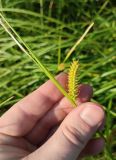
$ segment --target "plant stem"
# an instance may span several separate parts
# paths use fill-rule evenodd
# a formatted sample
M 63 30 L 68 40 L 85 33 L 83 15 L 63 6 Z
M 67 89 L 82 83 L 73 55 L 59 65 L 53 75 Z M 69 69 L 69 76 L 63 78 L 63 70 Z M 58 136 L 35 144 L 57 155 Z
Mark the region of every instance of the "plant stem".
M 72 104 L 73 105 L 75 106 L 76 105 L 74 101 L 72 99 L 60 84 L 48 70 L 40 61 L 33 53 L 29 47 L 23 40 L 10 25 L 7 21 L 3 16 L 1 13 L 0 15 L 2 19 L 0 19 L 0 23 L 5 30 L 11 37 L 16 43 L 22 51 L 26 54 L 35 62 L 37 66 L 41 68 L 42 70 L 54 84 L 61 92 Z M 15 37 L 15 36 L 18 38 L 17 40 Z

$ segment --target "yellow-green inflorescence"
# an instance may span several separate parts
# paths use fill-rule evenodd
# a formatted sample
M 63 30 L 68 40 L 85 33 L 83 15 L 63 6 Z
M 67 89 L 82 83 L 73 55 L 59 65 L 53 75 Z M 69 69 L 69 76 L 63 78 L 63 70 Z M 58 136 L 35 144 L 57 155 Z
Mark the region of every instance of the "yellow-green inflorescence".
M 76 104 L 76 99 L 78 95 L 78 75 L 77 77 L 79 65 L 78 61 L 74 60 L 73 61 L 70 67 L 68 74 L 68 93 L 69 95 Z

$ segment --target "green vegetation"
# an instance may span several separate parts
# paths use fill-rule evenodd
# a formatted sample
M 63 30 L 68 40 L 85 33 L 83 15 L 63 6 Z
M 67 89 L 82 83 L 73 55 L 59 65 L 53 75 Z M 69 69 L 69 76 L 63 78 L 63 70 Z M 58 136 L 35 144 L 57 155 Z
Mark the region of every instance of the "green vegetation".
M 64 65 L 66 70 L 68 69 L 73 58 L 78 59 L 80 63 L 79 79 L 81 83 L 87 83 L 93 86 L 94 92 L 93 101 L 97 101 L 103 105 L 107 115 L 105 129 L 101 134 L 106 140 L 106 147 L 103 153 L 96 157 L 89 158 L 89 160 L 93 160 L 97 159 L 104 160 L 112 160 L 116 155 L 115 149 L 116 141 L 115 137 L 116 129 L 115 121 L 116 115 L 116 108 L 115 104 L 116 90 L 116 46 L 115 42 L 116 38 L 116 15 L 115 0 L 40 0 L 11 0 L 0 0 L 0 10 L 7 19 L 10 24 L 17 32 L 34 53 L 53 75 L 58 74 L 59 70 L 58 71 L 59 66 L 64 60 L 67 54 L 77 41 L 83 34 L 89 25 L 94 21 L 94 25 L 86 36 L 74 50 L 70 57 L 66 60 Z M 47 80 L 46 74 L 44 75 L 42 70 L 38 68 L 34 62 L 23 52 L 19 48 L 1 26 L 0 29 L 0 114 L 2 114 L 16 102 L 35 89 L 40 85 Z

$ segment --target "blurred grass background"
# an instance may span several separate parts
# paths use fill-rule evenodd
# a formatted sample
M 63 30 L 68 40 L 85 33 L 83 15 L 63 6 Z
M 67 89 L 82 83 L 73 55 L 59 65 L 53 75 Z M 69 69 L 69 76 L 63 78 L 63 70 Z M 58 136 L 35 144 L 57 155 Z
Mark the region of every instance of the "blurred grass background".
M 116 118 L 116 72 L 116 13 L 115 0 L 27 0 L 0 0 L 0 11 L 3 12 L 8 21 L 30 47 L 36 55 L 54 75 L 58 74 L 58 64 L 62 62 L 70 49 L 81 36 L 92 21 L 95 23 L 93 27 L 86 37 L 75 50 L 71 57 L 65 62 L 66 69 L 69 65 L 73 58 L 79 59 L 80 63 L 80 83 L 87 83 L 93 86 L 94 90 L 93 101 L 97 101 L 103 105 L 107 115 L 105 128 L 101 135 L 106 139 L 106 146 L 103 153 L 95 157 L 89 157 L 88 160 L 96 160 L 94 159 L 106 160 L 115 159 L 116 154 L 115 150 L 116 140 L 116 124 L 115 126 Z M 37 66 L 19 49 L 15 43 L 4 30 L 1 26 L 0 28 L 0 113 L 1 115 L 15 103 L 29 93 L 36 89 L 40 85 L 48 79 L 41 70 L 38 70 Z

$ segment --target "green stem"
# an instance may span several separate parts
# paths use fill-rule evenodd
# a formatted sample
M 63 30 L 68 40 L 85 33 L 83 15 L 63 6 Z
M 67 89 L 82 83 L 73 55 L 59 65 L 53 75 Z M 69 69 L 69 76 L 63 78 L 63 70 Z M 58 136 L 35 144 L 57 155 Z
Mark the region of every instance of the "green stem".
M 23 40 L 10 25 L 1 13 L 0 12 L 1 20 L 0 18 L 0 23 L 5 30 L 11 37 L 16 43 L 22 51 L 26 54 L 35 62 L 37 66 L 41 68 L 46 75 L 54 84 L 61 92 L 72 104 L 72 105 L 76 106 L 75 102 L 72 99 L 60 84 L 48 70 L 40 61 L 33 53 L 29 47 Z M 16 35 L 17 39 L 15 37 Z

